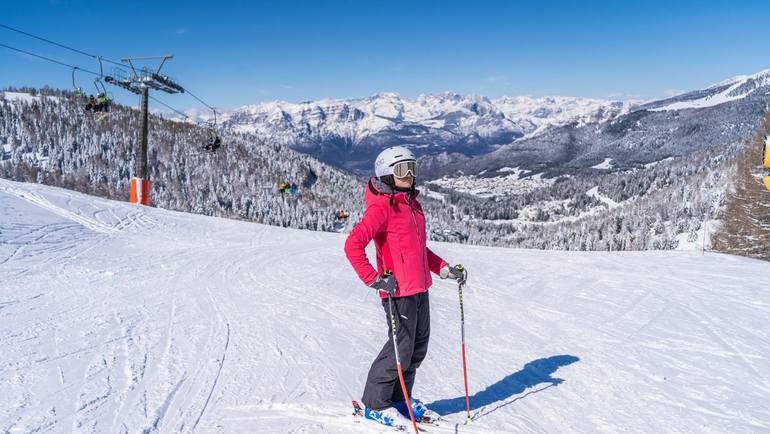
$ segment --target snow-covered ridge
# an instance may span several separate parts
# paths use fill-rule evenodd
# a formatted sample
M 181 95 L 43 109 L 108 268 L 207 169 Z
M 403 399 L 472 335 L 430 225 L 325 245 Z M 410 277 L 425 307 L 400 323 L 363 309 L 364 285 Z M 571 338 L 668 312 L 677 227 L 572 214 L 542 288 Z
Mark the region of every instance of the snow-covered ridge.
M 609 119 L 627 111 L 633 104 L 619 101 L 557 96 L 536 98 L 527 96 L 492 98 L 446 92 L 433 95 L 421 95 L 415 99 L 404 98 L 394 93 L 379 93 L 366 98 L 352 99 L 328 99 L 298 103 L 275 101 L 246 106 L 222 115 L 222 120 L 237 130 L 264 134 L 295 141 L 301 134 L 335 135 L 355 141 L 399 125 L 414 124 L 433 129 L 444 129 L 459 134 L 475 134 L 485 137 L 504 132 L 512 132 L 518 135 L 526 135 L 551 125 L 559 125 L 571 122 L 588 122 Z
M 744 98 L 760 88 L 770 85 L 770 68 L 751 75 L 740 75 L 720 82 L 708 87 L 706 90 L 713 90 L 717 92 L 709 92 L 704 96 L 699 99 L 680 101 L 659 107 L 648 109 L 651 111 L 660 111 L 690 109 L 706 108 L 715 106 Z
M 0 91 L 0 100 L 4 100 L 8 101 L 30 103 L 40 101 L 42 97 L 38 95 L 36 96 L 28 93 L 20 92 Z M 45 97 L 53 100 L 58 101 L 59 98 L 55 96 L 45 96 Z
M 359 110 L 368 115 L 410 122 L 421 122 L 433 120 L 449 113 L 460 112 L 468 114 L 473 113 L 480 116 L 502 114 L 512 120 L 520 118 L 535 119 L 552 119 L 564 121 L 591 114 L 601 109 L 608 110 L 617 110 L 629 106 L 621 101 L 612 101 L 597 99 L 556 96 L 540 97 L 520 96 L 491 99 L 481 96 L 445 92 L 433 95 L 421 95 L 415 99 L 404 98 L 395 93 L 379 93 L 368 97 L 356 99 L 326 99 L 296 103 L 281 101 L 266 102 L 242 107 L 229 114 L 239 112 L 252 114 L 284 112 L 294 116 L 301 117 L 314 112 L 325 111 L 333 113 L 346 108 Z
M 740 82 L 745 82 L 749 80 L 756 80 L 770 75 L 770 69 L 766 69 L 753 74 L 740 74 L 730 78 L 721 81 L 711 85 L 707 87 L 707 89 L 718 88 L 720 87 L 733 85 Z

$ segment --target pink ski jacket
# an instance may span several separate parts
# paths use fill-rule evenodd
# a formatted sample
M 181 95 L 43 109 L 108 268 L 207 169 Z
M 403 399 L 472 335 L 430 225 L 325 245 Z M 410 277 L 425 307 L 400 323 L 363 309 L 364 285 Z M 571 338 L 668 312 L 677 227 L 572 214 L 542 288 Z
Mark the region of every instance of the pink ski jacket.
M 409 193 L 393 191 L 390 187 L 373 177 L 367 184 L 365 195 L 366 210 L 362 219 L 355 227 L 347 238 L 344 249 L 347 257 L 359 277 L 366 285 L 370 285 L 387 270 L 391 270 L 397 283 L 396 297 L 408 296 L 427 291 L 433 283 L 429 272 L 438 273 L 448 263 L 427 248 L 424 213 L 417 199 L 418 191 L 411 198 Z M 371 240 L 375 241 L 377 270 L 371 265 L 364 250 Z M 380 298 L 386 298 L 385 294 L 380 294 Z

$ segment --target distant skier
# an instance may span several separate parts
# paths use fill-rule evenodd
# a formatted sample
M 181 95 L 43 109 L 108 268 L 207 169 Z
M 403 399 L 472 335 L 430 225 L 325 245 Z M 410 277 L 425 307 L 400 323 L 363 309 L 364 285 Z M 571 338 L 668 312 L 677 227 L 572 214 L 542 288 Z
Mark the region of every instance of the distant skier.
M 348 220 L 346 219 L 350 216 L 349 215 L 346 211 L 342 210 L 339 210 L 335 211 L 335 219 L 338 220 Z
M 383 150 L 375 161 L 375 176 L 369 180 L 365 190 L 366 212 L 347 238 L 345 245 L 346 256 L 362 281 L 379 292 L 389 325 L 387 293 L 392 294 L 397 318 L 397 344 L 407 391 L 411 398 L 416 371 L 426 356 L 430 331 L 429 290 L 432 283 L 429 271 L 443 278 L 451 278 L 464 283 L 464 273 L 446 262 L 427 247 L 424 212 L 416 197 L 420 194 L 416 189 L 417 166 L 415 157 L 406 147 L 397 146 Z M 370 367 L 362 399 L 365 417 L 387 425 L 404 426 L 412 423 L 403 414 L 408 414 L 404 397 L 399 382 L 392 339 L 389 332 L 389 338 Z M 415 398 L 410 403 L 416 419 L 435 419 L 439 416 Z M 376 247 L 377 270 L 370 264 L 364 249 L 373 239 Z M 392 271 L 392 277 L 386 275 L 386 271 Z

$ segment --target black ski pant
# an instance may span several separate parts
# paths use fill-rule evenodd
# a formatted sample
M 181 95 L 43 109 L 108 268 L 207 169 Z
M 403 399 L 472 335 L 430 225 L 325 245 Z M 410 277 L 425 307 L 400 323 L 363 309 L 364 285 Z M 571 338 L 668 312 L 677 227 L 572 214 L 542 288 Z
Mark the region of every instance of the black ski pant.
M 412 296 L 393 298 L 393 311 L 396 318 L 396 334 L 401 365 L 408 394 L 411 398 L 416 371 L 426 356 L 427 352 L 430 330 L 429 293 L 426 291 Z M 396 366 L 396 361 L 391 332 L 391 322 L 387 298 L 382 301 L 386 316 L 388 331 L 388 339 L 377 357 L 372 364 L 368 375 L 362 399 L 364 405 L 375 410 L 381 410 L 391 406 L 391 403 L 405 400 L 401 387 Z

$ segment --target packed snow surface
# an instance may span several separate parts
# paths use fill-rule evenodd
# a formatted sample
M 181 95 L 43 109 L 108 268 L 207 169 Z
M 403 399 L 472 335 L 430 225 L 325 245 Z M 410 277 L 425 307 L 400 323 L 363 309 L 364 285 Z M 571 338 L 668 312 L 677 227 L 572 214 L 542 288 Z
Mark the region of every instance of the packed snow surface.
M 28 93 L 13 92 L 5 91 L 0 93 L 0 99 L 4 99 L 8 101 L 22 101 L 28 103 L 41 100 L 39 96 L 34 96 Z
M 617 207 L 621 205 L 617 202 L 603 195 L 598 191 L 599 187 L 597 186 L 587 191 L 586 194 L 599 200 L 604 203 L 611 209 L 612 209 Z
M 301 231 L 134 206 L 49 187 L 0 181 L 0 432 L 364 433 L 389 432 L 350 415 L 350 400 L 360 398 L 368 367 L 387 337 L 385 315 L 376 296 L 357 279 L 343 254 L 344 234 Z M 428 356 L 419 370 L 414 394 L 447 418 L 442 428 L 426 427 L 425 432 L 752 432 L 770 431 L 770 350 L 768 262 L 706 252 L 651 252 L 601 253 L 536 251 L 431 243 L 432 248 L 451 262 L 464 262 L 471 275 L 464 296 L 472 424 L 465 426 L 457 286 L 439 279 L 431 290 L 432 337 Z
M 596 169 L 605 170 L 612 169 L 612 163 L 613 159 L 609 158 L 605 158 L 602 162 L 596 165 L 590 167 Z

